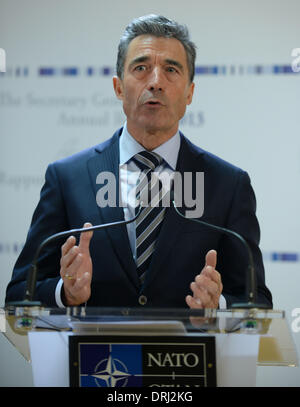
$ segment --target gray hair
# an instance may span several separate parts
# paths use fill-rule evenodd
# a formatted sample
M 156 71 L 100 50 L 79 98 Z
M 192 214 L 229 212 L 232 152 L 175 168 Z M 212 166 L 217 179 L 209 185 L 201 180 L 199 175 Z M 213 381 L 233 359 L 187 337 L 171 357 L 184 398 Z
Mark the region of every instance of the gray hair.
M 118 48 L 118 52 L 116 68 L 117 74 L 119 78 L 123 79 L 125 61 L 129 44 L 135 38 L 141 35 L 146 35 L 144 34 L 152 35 L 157 37 L 174 38 L 180 41 L 185 48 L 187 59 L 187 63 L 189 71 L 190 82 L 193 81 L 195 69 L 196 47 L 189 37 L 189 33 L 187 27 L 169 19 L 163 16 L 151 14 L 134 19 L 126 28 L 125 31 L 120 40 Z

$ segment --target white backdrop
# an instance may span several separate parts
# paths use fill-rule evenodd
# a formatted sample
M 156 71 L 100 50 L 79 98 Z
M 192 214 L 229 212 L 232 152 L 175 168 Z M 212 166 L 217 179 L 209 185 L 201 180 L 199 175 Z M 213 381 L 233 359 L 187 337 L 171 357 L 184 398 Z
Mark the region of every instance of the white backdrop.
M 194 100 L 183 121 L 181 129 L 194 143 L 249 171 L 256 194 L 262 235 L 261 248 L 264 253 L 267 283 L 273 294 L 275 309 L 285 309 L 290 322 L 292 309 L 300 307 L 300 249 L 299 244 L 300 218 L 298 212 L 300 205 L 300 165 L 299 108 L 300 74 L 291 72 L 292 48 L 300 48 L 300 3 L 296 0 L 256 0 L 198 1 L 186 0 L 182 2 L 152 0 L 150 7 L 148 1 L 60 0 L 47 1 L 39 0 L 0 0 L 0 47 L 6 51 L 7 73 L 0 73 L 0 259 L 0 305 L 4 304 L 6 286 L 10 278 L 13 265 L 24 242 L 48 163 L 109 138 L 124 120 L 120 102 L 115 99 L 112 84 L 118 41 L 125 27 L 132 18 L 152 12 L 162 14 L 188 25 L 193 40 L 198 46 L 196 85 Z M 5 339 L 0 336 L 0 386 L 32 385 L 30 368 Z M 300 368 L 259 368 L 257 385 L 300 386 Z M 300 352 L 300 333 L 294 333 L 294 339 Z

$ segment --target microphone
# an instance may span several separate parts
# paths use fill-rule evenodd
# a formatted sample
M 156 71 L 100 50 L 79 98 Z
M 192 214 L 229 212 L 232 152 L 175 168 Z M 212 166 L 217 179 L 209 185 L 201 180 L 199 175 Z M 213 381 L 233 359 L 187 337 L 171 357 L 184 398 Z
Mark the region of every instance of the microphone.
M 253 256 L 252 252 L 249 245 L 243 237 L 235 231 L 208 223 L 195 218 L 189 218 L 182 214 L 178 209 L 176 205 L 175 200 L 174 191 L 171 191 L 170 201 L 171 201 L 177 214 L 183 218 L 191 221 L 196 222 L 209 228 L 235 238 L 239 240 L 245 249 L 247 253 L 248 259 L 248 266 L 246 276 L 247 281 L 246 282 L 247 292 L 246 294 L 247 298 L 247 302 L 241 303 L 235 303 L 231 305 L 231 308 L 242 308 L 249 309 L 256 308 L 265 309 L 270 308 L 265 304 L 261 304 L 257 303 L 257 287 L 255 270 Z
M 103 229 L 115 226 L 119 226 L 128 224 L 136 220 L 140 214 L 143 206 L 141 201 L 140 207 L 136 215 L 132 218 L 128 220 L 120 221 L 104 224 L 93 226 L 86 228 L 78 228 L 56 233 L 43 240 L 41 244 L 38 247 L 36 251 L 31 265 L 31 269 L 27 278 L 25 296 L 23 301 L 19 301 L 9 302 L 6 304 L 7 306 L 28 307 L 38 307 L 42 306 L 41 301 L 33 301 L 34 296 L 35 292 L 38 269 L 38 259 L 43 249 L 50 243 L 60 239 L 64 237 L 69 237 L 69 236 L 96 230 Z

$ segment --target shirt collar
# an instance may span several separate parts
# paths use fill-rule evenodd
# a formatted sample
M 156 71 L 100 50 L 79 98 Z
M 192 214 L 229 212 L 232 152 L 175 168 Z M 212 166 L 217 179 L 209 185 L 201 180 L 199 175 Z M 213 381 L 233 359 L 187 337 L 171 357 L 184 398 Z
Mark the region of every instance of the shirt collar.
M 146 149 L 136 141 L 128 132 L 126 123 L 125 123 L 119 140 L 120 152 L 120 166 L 130 161 L 133 156 L 138 153 Z M 180 138 L 179 131 L 177 131 L 176 134 L 164 143 L 155 149 L 153 151 L 159 154 L 174 171 L 176 168 L 177 160 L 180 147 Z

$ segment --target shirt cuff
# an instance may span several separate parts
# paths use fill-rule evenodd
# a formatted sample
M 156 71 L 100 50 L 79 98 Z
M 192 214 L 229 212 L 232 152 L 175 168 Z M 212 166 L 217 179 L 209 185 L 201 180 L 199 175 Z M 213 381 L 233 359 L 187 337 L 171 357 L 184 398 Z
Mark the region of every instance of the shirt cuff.
M 226 309 L 227 307 L 227 305 L 225 297 L 221 294 L 220 298 L 219 299 L 219 309 Z
M 55 299 L 56 303 L 59 308 L 65 308 L 65 306 L 62 301 L 61 296 L 61 292 L 63 283 L 63 279 L 62 281 L 61 277 L 57 284 L 55 291 Z

